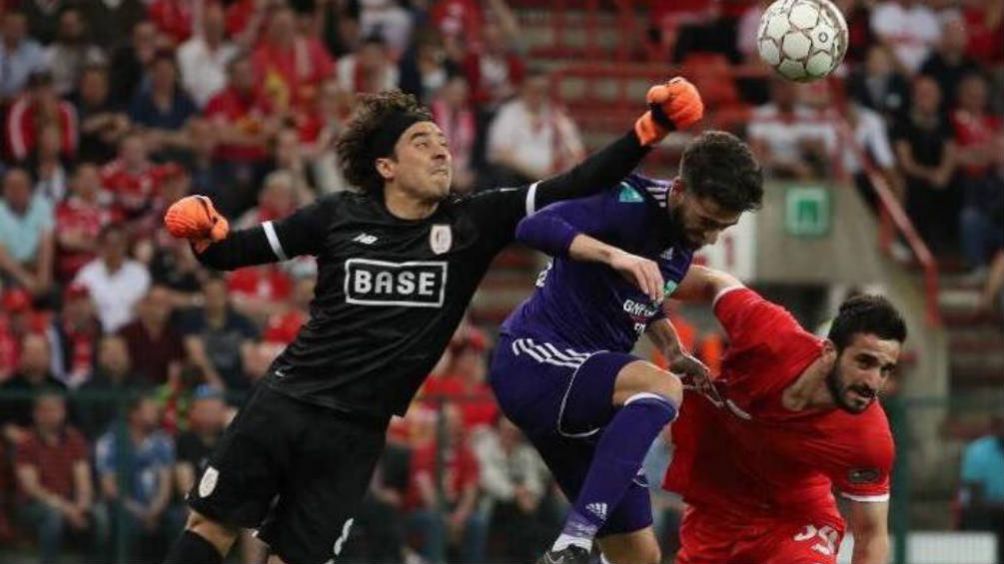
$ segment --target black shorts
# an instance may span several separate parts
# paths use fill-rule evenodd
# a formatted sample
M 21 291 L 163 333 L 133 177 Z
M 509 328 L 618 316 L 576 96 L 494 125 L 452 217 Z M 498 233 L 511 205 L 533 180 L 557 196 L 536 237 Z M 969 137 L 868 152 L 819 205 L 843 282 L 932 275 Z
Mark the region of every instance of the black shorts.
M 387 421 L 351 418 L 324 407 L 304 403 L 259 384 L 226 431 L 211 455 L 206 468 L 188 495 L 188 503 L 193 510 L 221 524 L 258 530 L 258 537 L 288 564 L 320 564 L 332 560 L 342 549 L 384 446 Z

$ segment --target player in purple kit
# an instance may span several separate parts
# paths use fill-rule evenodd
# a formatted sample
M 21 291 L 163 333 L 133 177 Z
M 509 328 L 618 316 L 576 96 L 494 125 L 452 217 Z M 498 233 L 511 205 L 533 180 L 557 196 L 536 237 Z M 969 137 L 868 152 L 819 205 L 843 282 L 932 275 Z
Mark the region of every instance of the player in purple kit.
M 748 146 L 730 133 L 706 132 L 689 144 L 682 157 L 679 176 L 668 182 L 632 175 L 616 187 L 592 197 L 555 204 L 521 220 L 516 238 L 555 257 L 537 281 L 538 290 L 505 321 L 488 378 L 504 413 L 521 428 L 540 453 L 573 505 L 561 535 L 537 564 L 586 564 L 596 537 L 605 560 L 617 564 L 656 564 L 661 558 L 653 531 L 648 487 L 639 472 L 646 452 L 665 424 L 675 418 L 682 396 L 682 382 L 675 376 L 629 353 L 643 332 L 666 354 L 673 372 L 693 375 L 699 381 L 705 381 L 707 368 L 684 351 L 662 309 L 663 298 L 671 294 L 687 273 L 695 249 L 714 242 L 721 231 L 736 223 L 743 212 L 759 207 L 763 194 L 761 170 Z

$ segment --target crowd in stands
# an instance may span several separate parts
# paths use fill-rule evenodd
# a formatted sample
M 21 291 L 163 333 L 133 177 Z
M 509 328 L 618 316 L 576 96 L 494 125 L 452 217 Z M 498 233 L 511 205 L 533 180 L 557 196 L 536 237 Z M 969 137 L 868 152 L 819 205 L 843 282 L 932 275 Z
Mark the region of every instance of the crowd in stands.
M 209 195 L 238 228 L 281 217 L 322 195 L 348 189 L 332 149 L 360 94 L 398 87 L 427 103 L 452 146 L 455 191 L 526 182 L 564 169 L 584 157 L 586 141 L 542 68 L 533 63 L 519 21 L 505 0 L 5 0 L 0 3 L 0 107 L 3 117 L 0 180 L 0 546 L 32 546 L 50 563 L 68 542 L 82 553 L 123 550 L 130 561 L 156 561 L 185 518 L 182 501 L 236 405 L 307 319 L 316 269 L 310 258 L 221 274 L 202 269 L 189 246 L 168 237 L 160 222 L 167 205 L 187 194 Z M 778 80 L 740 81 L 734 95 L 758 104 L 744 132 L 772 176 L 807 180 L 829 173 L 832 153 L 871 200 L 871 169 L 888 182 L 929 244 L 942 255 L 960 255 L 979 278 L 988 278 L 988 305 L 1004 284 L 1004 140 L 1001 123 L 1004 1 L 838 0 L 852 30 L 848 62 L 836 81 L 805 88 Z M 483 379 L 489 339 L 472 326 L 464 326 L 414 408 L 393 430 L 355 540 L 346 549 L 364 561 L 531 560 L 560 525 L 562 500 L 538 458 L 513 426 L 500 417 Z M 650 0 L 647 58 L 656 64 L 681 63 L 711 53 L 734 65 L 756 61 L 756 22 L 768 2 L 749 0 Z M 837 107 L 866 153 L 850 152 L 837 131 L 819 119 Z M 680 501 L 659 493 L 656 502 L 667 540 L 679 515 Z M 720 357 L 722 342 L 712 338 L 693 345 L 709 363 Z M 669 442 L 655 444 L 653 469 L 672 455 Z M 250 536 L 242 540 L 248 560 L 261 549 Z M 720 85 L 699 85 L 713 104 Z

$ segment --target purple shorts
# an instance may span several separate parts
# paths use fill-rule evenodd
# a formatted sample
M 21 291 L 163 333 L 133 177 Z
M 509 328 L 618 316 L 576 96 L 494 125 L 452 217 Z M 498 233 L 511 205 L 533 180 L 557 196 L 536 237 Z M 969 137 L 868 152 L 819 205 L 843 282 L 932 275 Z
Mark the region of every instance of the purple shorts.
M 618 373 L 625 365 L 640 359 L 630 354 L 600 351 L 576 351 L 566 346 L 502 334 L 494 354 L 489 373 L 489 380 L 503 413 L 520 428 L 538 451 L 566 496 L 572 501 L 577 497 L 592 461 L 596 446 L 606 426 L 614 415 L 613 394 Z M 621 502 L 610 515 L 597 536 L 632 532 L 651 526 L 652 518 L 648 484 L 640 473 L 634 480 Z

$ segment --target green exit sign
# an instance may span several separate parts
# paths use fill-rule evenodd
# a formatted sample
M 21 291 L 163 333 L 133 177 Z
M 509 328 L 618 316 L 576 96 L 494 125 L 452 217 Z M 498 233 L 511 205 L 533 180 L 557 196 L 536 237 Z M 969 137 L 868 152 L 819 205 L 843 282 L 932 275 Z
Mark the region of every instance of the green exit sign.
M 831 200 L 829 190 L 820 186 L 794 186 L 788 188 L 786 193 L 785 218 L 786 231 L 791 235 L 801 237 L 822 237 L 829 233 L 831 222 Z

